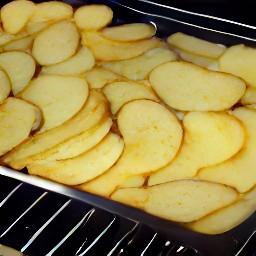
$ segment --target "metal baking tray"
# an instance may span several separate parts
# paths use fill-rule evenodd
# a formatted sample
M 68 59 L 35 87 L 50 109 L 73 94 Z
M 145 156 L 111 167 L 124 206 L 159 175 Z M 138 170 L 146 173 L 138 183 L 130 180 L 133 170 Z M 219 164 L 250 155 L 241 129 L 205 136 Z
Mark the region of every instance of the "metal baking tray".
M 146 256 L 182 255 L 231 256 L 235 255 L 244 256 L 256 255 L 256 213 L 234 229 L 219 235 L 207 235 L 191 231 L 179 224 L 156 217 L 134 208 L 94 195 L 36 177 L 30 176 L 25 173 L 14 171 L 4 167 L 0 167 L 0 243 L 14 248 L 29 256 L 58 255 L 66 256 L 81 255 L 103 256 L 108 255 Z M 217 43 L 224 44 L 228 46 L 242 43 L 256 48 L 256 27 L 232 21 L 162 5 L 148 0 L 64 0 L 75 7 L 86 4 L 95 3 L 102 3 L 111 7 L 114 12 L 113 24 L 119 24 L 133 22 L 150 22 L 155 24 L 157 28 L 157 36 L 164 38 L 175 32 L 182 32 Z

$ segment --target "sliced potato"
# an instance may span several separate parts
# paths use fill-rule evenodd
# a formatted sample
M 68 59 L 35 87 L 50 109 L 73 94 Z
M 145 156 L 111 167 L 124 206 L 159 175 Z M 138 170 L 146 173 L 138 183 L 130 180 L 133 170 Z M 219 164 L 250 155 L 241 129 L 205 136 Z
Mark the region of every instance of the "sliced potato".
M 18 51 L 13 51 L 9 52 L 5 52 L 0 54 L 0 67 L 6 72 L 10 79 L 12 86 L 12 91 L 14 95 L 15 95 L 25 88 L 28 84 L 34 75 L 36 66 L 33 57 L 30 55 L 24 52 Z
M 166 166 L 151 175 L 148 181 L 148 185 L 153 185 L 175 180 L 194 177 L 200 168 L 210 166 L 225 161 L 233 156 L 243 147 L 246 136 L 243 126 L 239 120 L 228 114 L 223 113 L 205 112 L 190 112 L 184 116 L 183 121 L 185 132 L 184 141 L 178 154 L 174 160 Z
M 40 33 L 36 35 L 33 46 L 32 54 L 38 62 L 39 64 L 44 65 L 49 65 L 58 63 L 63 61 L 69 58 L 75 54 L 79 41 L 79 34 L 77 30 L 75 25 L 70 21 L 65 21 L 56 23 L 48 27 Z
M 103 35 L 107 38 L 111 40 L 118 41 L 133 41 L 145 39 L 152 37 L 156 32 L 156 27 L 151 24 L 141 23 L 129 23 L 131 24 L 126 24 L 117 26 L 109 27 L 106 28 L 101 31 Z
M 243 147 L 241 151 L 232 158 L 224 162 L 217 165 L 211 166 L 213 167 L 204 168 L 199 172 L 198 177 L 201 179 L 217 182 L 229 185 L 235 188 L 242 193 L 247 191 L 253 187 L 256 183 L 256 175 L 255 171 L 256 165 L 255 161 L 256 149 L 256 134 L 255 130 L 256 124 L 256 111 L 252 109 L 242 107 L 234 110 L 232 113 L 235 117 L 239 119 L 244 123 L 247 135 L 247 138 Z
M 19 97 L 32 103 L 37 106 L 42 110 L 44 118 L 44 123 L 40 130 L 41 132 L 49 130 L 61 125 L 68 120 L 74 116 L 82 107 L 85 103 L 87 99 L 88 95 L 88 86 L 85 80 L 79 77 L 73 76 L 45 75 L 41 75 L 31 81 L 29 85 L 19 94 Z
M 37 4 L 33 14 L 30 19 L 30 21 L 35 22 L 51 21 L 55 21 L 66 20 L 72 18 L 73 14 L 73 10 L 72 6 L 63 2 L 57 1 L 47 1 L 49 2 L 45 2 L 39 3 Z
M 219 67 L 221 71 L 233 74 L 245 80 L 250 86 L 255 87 L 256 87 L 256 81 L 255 70 L 254 68 L 256 64 L 256 49 L 240 44 L 241 45 L 236 45 L 229 48 L 227 50 L 219 60 Z
M 74 19 L 76 24 L 79 29 L 84 30 L 98 30 L 104 27 L 110 23 L 111 23 L 113 16 L 113 11 L 108 7 L 109 6 L 97 4 L 99 5 L 90 4 L 92 5 L 85 5 L 80 7 L 75 11 L 74 15 Z
M 104 37 L 101 33 L 93 31 L 83 31 L 82 34 L 82 45 L 89 47 L 92 51 L 96 59 L 101 61 L 105 61 L 122 60 L 131 58 L 136 57 L 153 48 L 157 45 L 158 40 L 152 39 L 147 39 L 134 42 L 122 42 L 112 41 Z
M 256 104 L 256 88 L 254 87 L 247 87 L 245 93 L 242 98 L 241 101 L 241 102 L 243 105 L 252 104 Z
M 2 46 L 13 41 L 23 38 L 28 36 L 28 33 L 27 32 L 22 30 L 22 31 L 14 35 L 15 34 L 12 34 L 2 31 L 1 27 L 0 30 L 0 46 Z
M 231 107 L 236 103 L 237 103 L 244 93 L 246 88 L 245 83 L 238 77 L 228 74 L 207 70 L 193 64 L 184 62 L 174 62 L 176 61 L 158 65 L 151 73 L 149 79 L 153 88 L 159 96 L 166 104 L 175 109 L 186 111 L 218 111 L 227 109 Z
M 4 70 L 0 69 L 0 103 L 8 97 L 11 91 L 11 83 L 9 78 Z
M 11 1 L 1 8 L 1 20 L 5 31 L 11 34 L 15 34 L 21 31 L 35 11 L 35 4 L 31 1 Z
M 248 104 L 250 105 L 246 105 L 245 107 L 256 110 L 256 104 Z
M 248 193 L 239 200 L 231 205 L 214 212 L 207 216 L 194 222 L 186 224 L 188 227 L 195 231 L 200 232 L 207 234 L 218 234 L 223 233 L 230 230 L 240 224 L 244 221 L 254 213 L 256 209 L 256 189 L 254 189 Z
M 95 89 L 99 89 L 103 88 L 106 84 L 111 83 L 115 81 L 120 81 L 125 80 L 125 78 L 111 71 L 105 69 L 101 67 L 94 67 L 94 68 L 83 73 L 82 76 L 86 79 L 89 84 L 90 88 Z
M 44 29 L 51 25 L 53 22 L 54 21 L 50 21 L 46 20 L 48 21 L 35 22 L 31 22 L 31 21 L 27 23 L 25 28 L 26 32 L 30 35 L 34 35 L 33 36 Z
M 85 182 L 94 178 L 105 172 L 107 170 L 115 163 L 121 154 L 123 150 L 124 145 L 122 139 L 117 135 L 113 133 L 109 133 L 106 138 L 95 147 L 88 151 L 76 157 L 70 159 L 53 161 L 43 164 L 31 164 L 27 166 L 29 173 L 35 175 L 41 176 L 64 184 L 71 185 L 76 185 Z
M 155 102 L 148 100 L 135 100 L 124 105 L 117 116 L 117 121 L 119 129 L 123 137 L 125 145 L 124 151 L 118 162 L 112 168 L 102 175 L 95 179 L 86 183 L 82 184 L 79 188 L 99 195 L 108 197 L 119 185 L 123 184 L 126 180 L 132 176 L 148 173 L 156 170 L 165 165 L 173 159 L 179 149 L 182 137 L 182 129 L 176 117 L 167 109 L 163 106 Z
M 3 50 L 6 51 L 24 51 L 31 50 L 34 39 L 32 36 L 28 36 L 17 40 L 12 41 L 4 45 L 3 46 Z
M 11 150 L 25 140 L 29 135 L 31 131 L 36 120 L 36 114 L 35 107 L 27 102 L 13 97 L 9 97 L 3 101 L 3 102 L 0 106 L 0 156 Z
M 55 64 L 47 66 L 42 67 L 41 73 L 46 74 L 71 75 L 79 74 L 81 73 L 91 69 L 94 66 L 95 62 L 94 57 L 91 51 L 86 47 L 82 47 L 75 55 L 65 61 Z
M 156 101 L 160 101 L 159 100 L 154 93 L 151 88 L 143 84 L 134 82 L 132 81 L 129 81 L 125 82 L 117 82 L 111 83 L 107 85 L 103 88 L 103 92 L 106 96 L 108 100 L 110 102 L 111 110 L 112 114 L 116 114 L 121 107 L 126 103 L 133 100 L 140 99 L 148 99 Z
M 194 180 L 180 180 L 144 188 L 130 188 L 118 189 L 111 197 L 111 199 L 136 207 L 144 210 L 149 213 L 169 220 L 183 222 L 188 222 L 196 220 L 218 209 L 231 204 L 237 199 L 238 195 L 234 189 L 221 184 Z
M 177 56 L 174 52 L 169 49 L 163 48 L 154 48 L 135 58 L 128 60 L 109 62 L 103 63 L 102 66 L 107 69 L 126 77 L 133 80 L 139 80 L 146 79 L 148 75 L 154 68 L 163 63 L 176 60 Z
M 133 176 L 127 179 L 124 183 L 119 186 L 119 188 L 128 188 L 137 187 L 141 187 L 143 186 L 145 182 L 145 178 L 144 175 L 136 175 L 138 176 Z
M 217 59 L 225 52 L 226 48 L 224 45 L 215 44 L 208 41 L 204 40 L 179 32 L 178 32 L 171 35 L 167 38 L 167 42 L 171 45 L 182 50 L 193 53 L 197 55 L 206 57 L 214 59 Z
M 21 169 L 25 167 L 27 158 L 36 154 L 44 151 L 61 143 L 74 136 L 79 134 L 85 130 L 95 126 L 104 116 L 108 110 L 107 102 L 103 94 L 95 91 L 91 91 L 88 99 L 86 103 L 78 113 L 72 118 L 66 122 L 62 125 L 50 130 L 41 133 L 37 133 L 26 141 L 4 156 L 3 160 L 1 161 L 5 163 L 15 169 Z

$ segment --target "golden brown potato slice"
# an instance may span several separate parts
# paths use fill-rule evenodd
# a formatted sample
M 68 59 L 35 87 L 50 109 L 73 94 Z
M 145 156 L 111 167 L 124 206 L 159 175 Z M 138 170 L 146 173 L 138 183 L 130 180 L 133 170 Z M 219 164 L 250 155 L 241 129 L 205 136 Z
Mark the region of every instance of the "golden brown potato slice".
M 229 48 L 227 50 L 219 60 L 219 67 L 221 71 L 233 74 L 243 79 L 251 86 L 256 87 L 256 81 L 255 70 L 254 68 L 256 64 L 256 49 L 240 44 L 241 45 L 236 45 Z
M 87 70 L 89 70 L 94 66 L 95 62 L 94 57 L 91 51 L 86 47 L 82 47 L 75 55 L 65 61 L 55 64 L 47 66 L 42 67 L 41 72 L 41 73 L 46 74 L 68 75 L 72 75 L 79 74 L 86 71 Z
M 32 137 L 28 140 L 23 143 L 7 154 L 1 161 L 5 163 L 15 169 L 23 169 L 26 165 L 26 158 L 27 158 L 36 154 L 44 151 L 61 143 L 74 136 L 79 134 L 85 130 L 95 126 L 101 120 L 108 110 L 107 101 L 102 93 L 98 92 L 92 90 L 86 103 L 78 113 L 74 117 L 70 119 L 62 125 L 50 130 L 41 133 L 37 133 Z
M 198 175 L 200 179 L 223 183 L 231 186 L 236 188 L 241 193 L 245 192 L 252 188 L 256 183 L 255 163 L 256 145 L 256 134 L 255 130 L 256 124 L 256 111 L 252 109 L 242 107 L 234 110 L 232 113 L 234 116 L 242 121 L 245 127 L 247 135 L 243 148 L 232 158 L 224 162 L 214 166 L 202 169 Z
M 30 19 L 30 21 L 35 22 L 51 21 L 55 21 L 66 20 L 72 18 L 73 14 L 73 10 L 72 6 L 63 2 L 57 1 L 47 1 L 49 2 L 44 2 L 36 4 L 36 7 L 33 14 Z
M 42 110 L 44 119 L 44 123 L 40 130 L 40 132 L 46 131 L 54 128 L 62 124 L 74 116 L 82 107 L 85 103 L 87 99 L 89 92 L 87 82 L 83 79 L 79 77 L 75 76 L 46 75 L 45 75 L 41 75 L 31 81 L 29 85 L 19 94 L 19 97 L 32 103 L 37 106 Z
M 98 176 L 103 173 L 111 167 L 117 160 L 121 154 L 123 150 L 124 145 L 122 140 L 119 136 L 115 134 L 110 132 L 100 143 L 90 150 L 77 156 L 73 158 L 62 160 L 51 161 L 47 163 L 43 164 L 31 164 L 27 166 L 29 173 L 35 175 L 41 176 L 64 184 L 71 185 L 77 185 L 92 179 Z
M 194 177 L 200 168 L 210 166 L 224 161 L 235 155 L 240 150 L 244 144 L 246 137 L 242 123 L 236 118 L 228 114 L 223 113 L 205 112 L 190 112 L 184 116 L 183 123 L 185 131 L 184 140 L 180 150 L 178 154 L 174 160 L 166 166 L 151 175 L 148 182 L 148 185 L 153 185 L 175 180 Z
M 203 181 L 193 180 L 180 180 L 166 183 L 145 188 L 130 188 L 118 189 L 111 197 L 111 199 L 136 207 L 144 210 L 149 213 L 169 220 L 183 222 L 188 222 L 196 220 L 218 209 L 231 204 L 237 199 L 238 195 L 234 189 L 221 184 Z
M 69 21 L 62 21 L 64 22 L 59 22 L 52 25 L 48 27 L 38 34 L 36 35 L 33 46 L 32 54 L 37 61 L 41 65 L 50 65 L 58 63 L 63 61 L 69 58 L 75 54 L 79 41 L 79 34 L 76 27 L 73 22 Z
M 179 32 L 178 32 L 171 35 L 167 38 L 167 42 L 171 45 L 182 50 L 193 53 L 197 55 L 198 55 L 210 58 L 217 59 L 225 52 L 226 48 L 225 46 L 209 42 L 209 41 L 204 40 Z
M 110 102 L 111 112 L 115 115 L 118 111 L 124 104 L 133 100 L 140 99 L 148 99 L 156 101 L 160 101 L 159 100 L 150 87 L 147 86 L 143 84 L 131 81 L 126 81 L 128 82 L 117 82 L 111 83 L 107 85 L 103 88 L 103 92 L 106 96 L 109 102 Z
M 154 39 L 147 39 L 134 42 L 123 42 L 113 41 L 105 38 L 101 33 L 93 31 L 83 31 L 82 34 L 82 45 L 89 47 L 92 51 L 96 59 L 102 61 L 124 60 L 136 57 L 153 48 L 157 45 L 158 40 Z
M 104 27 L 110 23 L 111 23 L 113 16 L 113 11 L 108 7 L 109 6 L 97 4 L 99 5 L 90 4 L 92 5 L 82 6 L 77 9 L 74 14 L 74 19 L 76 24 L 79 29 L 84 30 L 98 30 Z
M 11 91 L 11 84 L 10 80 L 5 71 L 0 68 L 0 103 L 8 97 Z
M 12 1 L 7 4 L 1 8 L 1 19 L 3 27 L 5 31 L 11 34 L 15 34 L 21 31 L 35 11 L 35 4 L 31 1 Z
M 218 234 L 223 233 L 230 230 L 240 224 L 244 221 L 255 212 L 256 208 L 256 189 L 254 189 L 248 193 L 236 202 L 215 212 L 214 212 L 207 216 L 194 222 L 186 224 L 188 227 L 195 231 L 200 232 L 207 234 Z
M 3 50 L 6 51 L 30 51 L 32 48 L 32 46 L 34 39 L 32 36 L 28 36 L 17 40 L 12 41 L 4 45 L 3 46 Z
M 210 71 L 190 63 L 174 61 L 162 64 L 154 69 L 150 74 L 149 80 L 153 88 L 161 99 L 172 108 L 185 111 L 219 111 L 227 109 L 231 107 L 236 103 L 237 103 L 244 93 L 246 88 L 245 83 L 238 77 L 228 74 L 218 72 Z
M 6 72 L 10 79 L 12 86 L 12 91 L 14 95 L 15 95 L 25 88 L 28 84 L 34 75 L 36 66 L 33 57 L 30 55 L 24 52 L 18 51 L 13 51 L 9 52 L 5 52 L 0 54 L 0 67 Z
M 118 127 L 123 137 L 125 145 L 124 151 L 118 162 L 112 168 L 102 175 L 91 181 L 80 186 L 80 189 L 94 193 L 103 196 L 107 197 L 120 185 L 132 176 L 148 173 L 156 170 L 165 165 L 173 159 L 179 149 L 182 137 L 182 129 L 176 117 L 166 108 L 158 103 L 148 100 L 135 100 L 124 105 L 117 116 Z
M 35 107 L 27 102 L 13 97 L 8 97 L 10 98 L 5 99 L 0 106 L 0 156 L 11 150 L 25 140 L 29 135 L 33 127 L 36 120 L 36 114 Z
M 241 101 L 241 102 L 243 105 L 252 104 L 256 104 L 256 88 L 252 87 L 247 87 L 245 93 L 242 98 Z
M 111 83 L 117 81 L 122 81 L 127 79 L 111 71 L 105 69 L 101 67 L 94 67 L 94 68 L 83 73 L 82 75 L 86 80 L 89 84 L 90 88 L 95 89 L 99 89 L 103 88 L 106 84 Z
M 145 39 L 152 37 L 156 32 L 156 27 L 151 24 L 141 23 L 129 23 L 131 24 L 126 24 L 117 26 L 109 27 L 106 28 L 101 31 L 103 35 L 107 38 L 111 40 L 118 41 L 133 41 Z
M 148 75 L 154 68 L 163 63 L 176 60 L 177 56 L 174 52 L 169 49 L 163 48 L 154 48 L 135 58 L 128 60 L 109 62 L 103 63 L 102 66 L 107 69 L 126 77 L 132 80 L 139 80 L 146 79 Z

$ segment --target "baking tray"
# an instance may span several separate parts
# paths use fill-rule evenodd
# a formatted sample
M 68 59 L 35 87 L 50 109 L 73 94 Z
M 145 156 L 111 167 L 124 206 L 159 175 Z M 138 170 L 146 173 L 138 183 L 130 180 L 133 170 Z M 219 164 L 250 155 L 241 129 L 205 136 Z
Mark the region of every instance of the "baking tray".
M 240 225 L 229 231 L 218 235 L 207 235 L 191 231 L 179 224 L 156 217 L 134 208 L 58 184 L 22 173 L 17 172 L 4 167 L 0 167 L 0 214 L 0 224 L 7 223 L 4 219 L 11 219 L 10 215 L 23 205 L 21 213 L 17 215 L 3 231 L 0 236 L 0 242 L 22 251 L 29 255 L 53 255 L 55 254 L 46 254 L 44 249 L 51 244 L 52 248 L 56 238 L 47 239 L 47 235 L 54 234 L 54 229 L 48 229 L 54 221 L 55 217 L 73 201 L 76 207 L 59 223 L 63 228 L 71 224 L 76 213 L 85 214 L 80 223 L 87 231 L 88 235 L 78 241 L 72 237 L 72 231 L 67 232 L 61 240 L 74 241 L 60 247 L 63 256 L 84 255 L 102 256 L 107 255 L 127 255 L 131 256 L 142 255 L 156 256 L 161 255 L 202 255 L 211 256 L 220 255 L 224 256 L 235 255 L 256 255 L 256 217 L 255 213 Z M 92 0 L 88 1 L 78 0 L 64 0 L 75 7 L 85 4 L 96 3 L 102 3 L 111 7 L 114 12 L 113 24 L 120 24 L 132 22 L 151 22 L 157 26 L 157 36 L 165 38 L 170 34 L 177 32 L 182 32 L 217 43 L 224 44 L 228 46 L 242 43 L 256 48 L 256 27 L 198 13 L 194 13 L 146 0 Z M 119 228 L 112 232 L 102 231 L 107 242 L 102 242 L 101 236 L 92 240 L 87 246 L 91 234 L 100 227 L 106 225 L 104 231 L 112 222 L 116 223 L 114 218 L 118 218 Z M 92 212 L 97 212 L 93 225 L 88 229 L 84 222 Z M 120 223 L 122 222 L 129 226 L 124 234 L 117 239 L 114 235 L 122 230 Z M 36 211 L 39 215 L 38 222 L 34 213 L 34 208 L 41 201 L 45 203 Z M 86 246 L 90 249 L 83 249 L 84 254 L 70 248 L 82 248 Z M 39 212 L 49 212 L 43 220 Z M 1 211 L 6 205 L 14 211 Z M 10 205 L 12 199 L 20 193 L 20 197 Z M 118 244 L 110 249 L 108 245 L 114 243 L 113 239 Z M 31 220 L 34 224 L 27 224 L 25 220 Z M 104 250 L 106 246 L 111 251 Z M 49 198 L 45 201 L 41 198 Z M 31 235 L 26 236 L 27 232 Z

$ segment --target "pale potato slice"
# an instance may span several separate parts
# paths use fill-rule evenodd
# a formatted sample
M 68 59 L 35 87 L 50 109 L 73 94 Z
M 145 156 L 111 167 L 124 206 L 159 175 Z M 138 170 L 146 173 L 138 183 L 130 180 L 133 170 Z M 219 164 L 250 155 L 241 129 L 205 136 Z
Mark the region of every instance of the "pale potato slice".
M 79 77 L 73 76 L 45 75 L 41 75 L 31 81 L 29 85 L 19 94 L 19 97 L 32 103 L 37 106 L 42 110 L 44 118 L 44 123 L 40 130 L 40 132 L 46 131 L 54 128 L 62 124 L 74 116 L 82 107 L 85 103 L 89 94 L 87 82 L 83 79 Z
M 95 64 L 95 60 L 93 55 L 91 51 L 86 47 L 82 47 L 75 55 L 65 61 L 55 64 L 47 66 L 42 67 L 41 72 L 41 73 L 46 74 L 71 75 L 79 74 L 81 73 L 91 69 Z
M 0 156 L 11 150 L 25 140 L 29 135 L 31 131 L 36 120 L 36 114 L 35 107 L 27 102 L 13 97 L 8 97 L 10 98 L 5 99 L 0 106 Z
M 1 8 L 1 19 L 3 27 L 5 31 L 11 34 L 15 34 L 21 31 L 35 11 L 35 4 L 31 1 L 12 1 L 7 4 Z
M 34 155 L 26 159 L 27 164 L 44 164 L 51 161 L 60 160 L 71 158 L 75 157 L 91 149 L 103 139 L 109 131 L 111 127 L 112 123 L 112 119 L 108 117 L 107 120 L 104 116 L 104 121 L 99 121 L 101 122 L 93 127 L 88 129 L 88 128 L 83 131 L 79 134 L 63 142 L 40 153 Z
M 119 188 L 127 188 L 138 187 L 142 187 L 144 185 L 146 177 L 145 179 L 144 175 L 136 175 L 138 176 L 133 176 L 127 179 L 124 183 L 119 186 Z
M 13 41 L 23 38 L 28 36 L 28 33 L 27 32 L 23 30 L 20 32 L 14 35 L 15 34 L 12 34 L 5 32 L 0 28 L 0 46 L 2 46 Z
M 256 88 L 254 87 L 247 87 L 245 93 L 242 98 L 241 101 L 241 102 L 243 105 L 252 104 L 256 104 Z
M 12 41 L 6 44 L 2 47 L 4 51 L 27 51 L 32 49 L 32 46 L 34 39 L 32 36 L 28 36 L 17 40 Z
M 149 80 L 153 88 L 159 96 L 166 104 L 175 109 L 186 111 L 219 111 L 228 109 L 238 102 L 245 92 L 246 87 L 244 81 L 237 77 L 229 74 L 211 71 L 187 62 L 175 62 L 175 61 L 159 65 L 150 73 Z
M 36 154 L 44 151 L 61 143 L 74 136 L 79 134 L 85 130 L 95 126 L 101 120 L 108 110 L 107 101 L 102 93 L 98 92 L 92 90 L 86 103 L 78 113 L 72 118 L 66 122 L 62 125 L 50 130 L 41 133 L 37 133 L 26 141 L 17 147 L 5 156 L 1 161 L 5 163 L 15 169 L 23 169 L 26 165 L 26 158 L 27 158 Z
M 0 103 L 8 97 L 11 91 L 11 84 L 10 80 L 8 76 L 4 70 L 0 69 Z
M 35 22 L 31 22 L 31 21 L 27 23 L 25 28 L 26 32 L 30 35 L 34 35 L 33 36 L 44 29 L 51 25 L 53 22 L 54 21 L 50 21 L 46 20 L 48 21 Z
M 62 21 L 64 22 L 59 22 L 52 25 L 48 27 L 38 34 L 36 36 L 34 42 L 32 51 L 32 55 L 33 55 L 40 65 L 49 65 L 58 63 L 63 61 L 69 58 L 74 55 L 78 46 L 79 40 L 79 34 L 73 22 L 69 21 Z
M 129 23 L 131 24 L 126 24 L 117 26 L 109 27 L 106 28 L 101 31 L 103 35 L 107 38 L 111 40 L 118 41 L 133 41 L 145 39 L 152 37 L 156 32 L 156 28 L 153 24 L 139 23 Z
M 149 213 L 169 220 L 181 222 L 188 222 L 196 220 L 218 209 L 231 204 L 237 199 L 238 195 L 234 189 L 221 184 L 194 180 L 180 180 L 144 188 L 129 188 L 117 190 L 111 197 L 111 199 L 136 207 L 144 210 Z
M 148 75 L 154 68 L 163 63 L 176 60 L 177 56 L 174 52 L 169 49 L 163 48 L 154 48 L 135 58 L 127 60 L 110 62 L 103 63 L 102 66 L 107 69 L 119 74 L 133 80 L 139 80 L 146 79 Z
M 157 45 L 158 40 L 154 39 L 147 39 L 134 42 L 124 42 L 112 41 L 104 37 L 101 33 L 94 31 L 83 31 L 82 34 L 82 45 L 89 47 L 92 51 L 96 59 L 101 61 L 105 61 L 122 60 L 131 58 L 136 57 L 153 48 Z
M 125 80 L 125 78 L 111 71 L 105 69 L 101 67 L 94 67 L 94 68 L 83 73 L 82 75 L 86 80 L 89 84 L 90 88 L 95 89 L 99 89 L 103 88 L 106 84 L 111 83 L 117 81 L 121 81 Z
M 100 143 L 90 150 L 76 157 L 70 159 L 53 161 L 43 164 L 31 164 L 27 166 L 29 174 L 40 176 L 68 185 L 77 185 L 92 179 L 100 175 L 110 168 L 117 160 L 121 154 L 123 150 L 124 145 L 122 140 L 119 136 L 115 134 L 110 132 Z
M 22 253 L 16 250 L 14 250 L 14 249 L 0 244 L 0 255 L 5 256 L 25 256 Z
M 50 21 L 54 21 L 67 20 L 73 17 L 73 10 L 72 6 L 63 2 L 57 1 L 47 1 L 49 2 L 44 2 L 36 4 L 36 7 L 33 14 L 30 18 L 30 21 L 35 22 Z
M 167 42 L 171 45 L 182 50 L 193 53 L 197 55 L 206 57 L 214 59 L 217 59 L 225 52 L 226 48 L 224 45 L 215 44 L 205 40 L 200 39 L 196 37 L 192 36 L 179 32 L 178 32 L 171 35 L 167 38 Z
M 188 223 L 187 226 L 193 230 L 199 232 L 206 234 L 218 234 L 223 233 L 230 230 L 240 224 L 244 221 L 254 213 L 256 209 L 256 189 L 254 189 L 248 193 L 239 200 L 231 205 L 221 209 L 203 218 L 191 223 Z
M 174 160 L 166 166 L 151 175 L 148 181 L 149 186 L 175 180 L 194 177 L 200 168 L 210 166 L 225 161 L 233 156 L 243 147 L 246 137 L 242 123 L 236 118 L 228 114 L 223 113 L 205 112 L 190 112 L 184 116 L 183 121 L 185 132 L 184 141 L 178 154 Z
M 256 165 L 255 161 L 256 147 L 256 134 L 255 130 L 256 124 L 256 111 L 252 109 L 242 107 L 234 110 L 232 113 L 234 116 L 242 121 L 244 125 L 246 130 L 247 136 L 245 143 L 241 151 L 232 158 L 224 162 L 214 166 L 206 168 L 204 168 L 199 172 L 198 177 L 201 179 L 217 182 L 229 185 L 236 188 L 239 192 L 243 193 L 247 191 L 253 187 L 256 183 L 256 175 L 255 171 Z
M 24 52 L 18 51 L 13 51 L 9 52 L 5 52 L 0 54 L 0 67 L 6 72 L 10 79 L 12 86 L 12 91 L 15 96 L 17 94 L 26 87 L 34 75 L 36 66 L 34 59 L 28 54 Z
M 248 105 L 247 105 L 244 107 L 256 110 L 256 104 L 250 104 Z
M 76 24 L 79 29 L 84 30 L 98 30 L 104 27 L 110 23 L 111 23 L 113 16 L 113 11 L 108 6 L 104 5 L 99 5 L 92 4 L 88 5 L 85 5 L 80 7 L 75 11 L 74 15 L 74 19 Z
M 208 66 L 206 68 L 213 71 L 220 71 L 219 65 L 218 61 L 215 61 L 213 62 Z
M 240 44 L 241 45 L 236 45 L 229 48 L 227 50 L 219 60 L 219 67 L 221 71 L 233 74 L 245 80 L 250 86 L 255 87 L 256 87 L 256 81 L 255 70 L 254 68 L 256 64 L 256 49 Z
M 132 176 L 148 173 L 156 170 L 170 162 L 175 156 L 180 146 L 182 135 L 182 129 L 177 119 L 168 109 L 156 102 L 148 100 L 135 100 L 124 105 L 117 116 L 117 121 L 119 130 L 124 140 L 125 146 L 124 151 L 118 162 L 112 168 L 102 175 L 95 179 L 83 184 L 78 188 L 103 196 L 108 197 L 119 185 L 123 184 L 126 180 Z
M 128 82 L 116 82 L 108 84 L 103 88 L 103 92 L 106 96 L 110 104 L 112 114 L 116 114 L 119 110 L 124 104 L 133 100 L 140 99 L 148 99 L 156 101 L 160 101 L 159 100 L 150 87 L 147 86 L 143 84 L 131 81 L 126 81 Z

